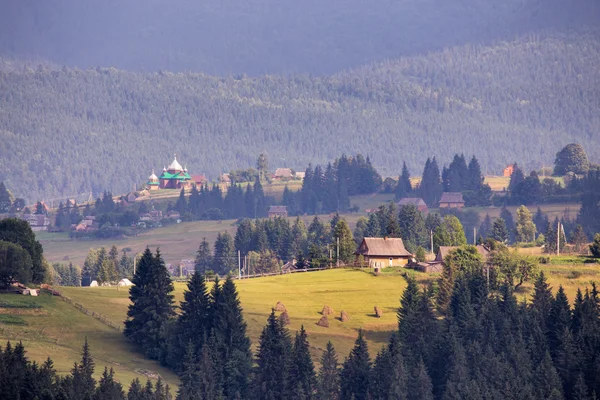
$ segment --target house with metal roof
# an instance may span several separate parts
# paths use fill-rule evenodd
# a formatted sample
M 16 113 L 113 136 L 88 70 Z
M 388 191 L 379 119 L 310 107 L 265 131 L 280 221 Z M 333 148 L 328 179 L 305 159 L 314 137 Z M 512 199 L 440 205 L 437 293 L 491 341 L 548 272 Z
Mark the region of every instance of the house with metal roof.
M 359 257 L 363 257 L 365 263 L 370 267 L 376 268 L 405 266 L 414 257 L 413 254 L 407 251 L 404 246 L 401 238 L 389 238 L 387 237 L 381 238 L 368 237 L 363 240 L 355 253 L 357 264 L 359 261 Z
M 402 199 L 396 204 L 400 207 L 407 205 L 414 205 L 418 210 L 419 211 L 424 213 L 428 212 L 428 208 L 427 205 L 422 198 L 404 198 Z
M 286 218 L 288 217 L 288 213 L 287 206 L 270 206 L 268 212 L 268 216 L 269 218 L 282 217 Z

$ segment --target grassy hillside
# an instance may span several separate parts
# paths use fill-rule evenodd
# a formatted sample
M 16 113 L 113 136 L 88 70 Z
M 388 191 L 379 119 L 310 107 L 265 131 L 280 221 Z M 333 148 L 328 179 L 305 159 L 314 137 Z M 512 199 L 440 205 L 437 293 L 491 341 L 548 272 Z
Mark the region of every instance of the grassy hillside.
M 47 357 L 51 357 L 58 372 L 62 374 L 69 373 L 75 362 L 80 360 L 81 348 L 87 336 L 96 365 L 95 378 L 99 378 L 105 366 L 115 369 L 117 379 L 127 387 L 131 381 L 137 377 L 144 381 L 147 375 L 142 375 L 143 370 L 159 374 L 174 388 L 178 383 L 177 377 L 156 363 L 148 360 L 133 350 L 133 346 L 125 339 L 122 333 L 110 328 L 92 317 L 84 314 L 60 298 L 47 295 L 32 297 L 13 294 L 0 294 L 0 341 L 5 342 L 9 340 L 13 342 L 22 341 L 30 359 L 43 362 Z
M 280 300 L 288 310 L 291 320 L 290 330 L 295 331 L 303 324 L 308 333 L 313 356 L 318 359 L 328 340 L 332 341 L 342 358 L 349 353 L 359 328 L 364 329 L 372 356 L 387 341 L 391 332 L 397 328 L 396 312 L 406 281 L 397 273 L 390 272 L 377 277 L 366 271 L 352 270 L 328 270 L 246 280 L 236 282 L 239 292 L 249 335 L 255 348 L 270 310 Z M 574 299 L 577 288 L 582 288 L 599 278 L 600 268 L 598 264 L 583 264 L 583 259 L 572 257 L 561 257 L 542 267 L 555 291 L 562 283 L 571 303 Z M 117 324 L 124 320 L 128 302 L 128 293 L 121 289 L 101 287 L 97 288 L 62 288 L 63 292 L 72 298 Z M 330 328 L 316 326 L 324 304 L 334 308 L 336 318 L 343 309 L 350 315 L 351 320 L 345 323 L 329 317 Z M 175 283 L 175 300 L 182 301 L 185 283 Z M 527 284 L 517 294 L 518 299 L 530 297 L 533 285 Z M 424 283 L 437 276 L 417 273 L 417 279 Z M 383 318 L 375 318 L 373 308 L 376 304 L 384 310 Z
M 133 73 L 112 68 L 40 70 L 22 69 L 0 73 L 0 140 L 4 145 L 0 159 L 0 178 L 14 194 L 32 201 L 106 190 L 120 194 L 145 181 L 152 171 L 171 161 L 174 151 L 192 173 L 205 173 L 214 178 L 221 172 L 254 166 L 259 153 L 266 152 L 271 168 L 288 167 L 303 171 L 309 163 L 325 163 L 344 153 L 369 155 L 375 167 L 385 176 L 397 176 L 405 159 L 413 176 L 420 176 L 426 158 L 435 154 L 441 167 L 456 153 L 476 154 L 485 174 L 499 174 L 507 164 L 516 161 L 526 169 L 552 165 L 556 152 L 569 142 L 582 142 L 592 162 L 600 161 L 600 70 L 600 43 L 596 30 L 524 37 L 488 45 L 470 45 L 378 63 L 326 77 L 302 76 L 280 77 L 276 76 L 219 78 L 197 73 Z
M 465 0 L 446 2 L 427 0 L 414 0 L 365 2 L 358 0 L 311 0 L 302 2 L 267 0 L 230 0 L 217 2 L 179 1 L 172 4 L 157 0 L 134 0 L 123 3 L 109 3 L 99 0 L 86 1 L 68 0 L 36 3 L 20 0 L 5 0 L 0 5 L 0 54 L 33 59 L 47 59 L 59 65 L 78 66 L 82 68 L 104 65 L 133 70 L 203 71 L 224 76 L 231 74 L 279 74 L 302 73 L 320 74 L 334 72 L 366 63 L 414 53 L 424 53 L 455 44 L 474 43 L 509 37 L 519 33 L 542 30 L 576 28 L 587 23 L 596 25 L 600 17 L 600 10 L 595 0 L 506 0 L 502 2 L 487 0 Z

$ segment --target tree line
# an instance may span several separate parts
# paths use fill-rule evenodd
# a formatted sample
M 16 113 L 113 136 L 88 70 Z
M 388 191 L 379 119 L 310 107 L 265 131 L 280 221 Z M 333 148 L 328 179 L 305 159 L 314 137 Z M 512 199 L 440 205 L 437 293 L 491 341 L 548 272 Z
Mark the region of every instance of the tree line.
M 148 378 L 144 386 L 137 377 L 132 381 L 126 394 L 114 373 L 113 369 L 105 367 L 99 382 L 94 379 L 95 364 L 86 338 L 83 348 L 80 361 L 76 362 L 68 375 L 62 376 L 58 374 L 50 357 L 40 365 L 36 362 L 28 360 L 24 345 L 20 342 L 14 346 L 9 342 L 4 347 L 0 346 L 0 398 L 18 400 L 37 399 L 108 400 L 173 400 L 169 386 L 164 384 L 160 377 L 154 385 Z

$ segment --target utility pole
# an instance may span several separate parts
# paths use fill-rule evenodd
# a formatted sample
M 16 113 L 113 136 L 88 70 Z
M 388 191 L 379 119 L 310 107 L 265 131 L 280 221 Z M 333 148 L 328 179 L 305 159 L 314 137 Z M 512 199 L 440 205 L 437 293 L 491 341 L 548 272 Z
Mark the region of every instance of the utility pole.
M 559 256 L 560 254 L 560 220 L 557 225 L 557 244 L 556 255 Z
M 339 267 L 339 237 L 337 237 L 337 254 L 336 265 L 338 269 Z
M 241 253 L 239 249 L 238 252 L 238 279 L 241 279 Z
M 136 255 L 134 255 L 133 262 L 133 273 L 134 277 L 136 273 L 136 263 L 137 259 Z
M 430 232 L 430 247 L 432 255 L 434 253 L 433 248 L 433 234 L 431 229 Z
M 473 245 L 476 245 L 477 244 L 476 235 L 476 227 L 474 227 L 473 230 Z

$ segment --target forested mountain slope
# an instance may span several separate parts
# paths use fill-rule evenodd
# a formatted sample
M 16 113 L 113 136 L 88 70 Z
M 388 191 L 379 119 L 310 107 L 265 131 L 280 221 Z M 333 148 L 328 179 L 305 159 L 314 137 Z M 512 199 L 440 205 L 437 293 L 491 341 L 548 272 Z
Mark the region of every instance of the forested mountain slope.
M 600 20 L 600 5 L 597 0 L 388 0 L 369 1 L 359 0 L 229 0 L 209 1 L 187 0 L 168 1 L 158 0 L 59 0 L 47 1 L 25 0 L 5 0 L 0 3 L 0 53 L 6 57 L 42 59 L 70 67 L 113 66 L 120 69 L 154 71 L 161 68 L 172 71 L 197 71 L 224 76 L 231 73 L 246 73 L 250 75 L 301 73 L 326 74 L 376 61 L 435 50 L 450 46 L 499 40 L 543 29 L 557 30 L 591 24 L 596 26 Z
M 32 200 L 107 189 L 117 193 L 131 189 L 133 183 L 144 182 L 151 171 L 171 162 L 174 151 L 192 173 L 207 173 L 211 177 L 235 168 L 253 166 L 259 153 L 266 152 L 272 168 L 285 166 L 303 170 L 308 163 L 325 163 L 344 153 L 370 155 L 373 163 L 383 175 L 397 175 L 405 159 L 413 175 L 420 175 L 426 158 L 435 154 L 441 164 L 448 163 L 454 153 L 476 154 L 485 172 L 498 174 L 505 165 L 516 160 L 527 169 L 551 164 L 557 151 L 570 142 L 582 143 L 593 163 L 600 160 L 600 33 L 596 30 L 561 35 L 535 35 L 487 46 L 468 45 L 368 66 L 327 77 L 294 76 L 290 77 L 222 78 L 192 73 L 136 73 L 112 69 L 88 69 L 30 70 L 21 68 L 0 74 L 0 177 L 16 195 Z

